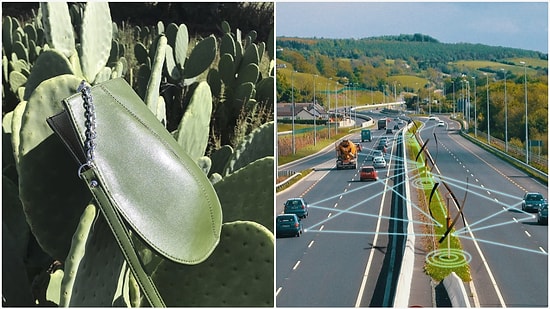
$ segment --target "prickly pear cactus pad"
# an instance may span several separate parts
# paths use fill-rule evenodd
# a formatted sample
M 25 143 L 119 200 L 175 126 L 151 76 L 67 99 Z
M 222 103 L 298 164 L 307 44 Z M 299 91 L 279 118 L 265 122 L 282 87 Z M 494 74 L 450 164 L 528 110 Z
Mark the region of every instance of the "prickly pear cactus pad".
M 212 96 L 210 88 L 206 82 L 200 82 L 195 89 L 189 105 L 178 126 L 178 131 L 177 141 L 186 151 L 189 156 L 196 162 L 200 157 L 204 155 L 208 143 L 210 120 L 212 112 Z
M 26 217 L 32 232 L 43 250 L 56 260 L 64 261 L 69 250 L 72 236 L 78 223 L 81 214 L 92 196 L 83 182 L 77 176 L 78 165 L 66 149 L 59 138 L 53 134 L 45 119 L 62 111 L 61 101 L 74 93 L 80 82 L 80 78 L 70 75 L 61 75 L 42 82 L 33 92 L 26 105 L 21 121 L 19 152 L 19 185 L 20 197 Z
M 210 159 L 211 157 L 212 164 L 211 168 L 209 172 L 208 176 L 210 176 L 214 173 L 222 174 L 229 161 L 229 160 L 233 153 L 233 149 L 232 147 L 228 145 L 224 145 L 211 154 Z
M 22 257 L 18 254 L 16 247 L 17 247 L 16 240 L 13 235 L 4 222 L 3 221 L 2 238 L 2 280 L 3 284 L 2 291 L 2 306 L 33 307 L 33 297 L 31 293 L 31 287 Z
M 238 146 L 235 150 L 231 159 L 225 171 L 225 176 L 256 160 L 268 156 L 273 156 L 274 152 L 274 122 L 269 122 L 262 125 L 250 133 Z
M 68 58 L 58 51 L 52 49 L 42 52 L 34 65 L 30 75 L 27 80 L 25 87 L 24 100 L 28 100 L 37 86 L 44 81 L 53 77 L 65 74 L 73 74 L 73 70 Z
M 123 272 L 125 272 L 123 256 L 112 232 L 103 216 L 95 217 L 95 209 L 91 209 L 94 205 L 89 205 L 82 217 L 82 222 L 74 236 L 71 251 L 65 267 L 65 275 L 68 280 L 63 279 L 62 290 L 64 298 L 60 306 L 81 307 L 99 307 L 112 306 L 115 301 L 122 297 L 122 291 L 117 288 L 120 280 L 124 280 Z M 93 286 L 93 293 L 89 292 Z
M 274 193 L 273 175 L 274 169 L 274 157 L 265 157 L 254 162 L 244 167 L 225 177 L 213 186 L 216 191 L 221 203 L 225 221 L 230 222 L 238 220 L 244 220 L 253 221 L 261 224 L 273 232 L 273 216 L 274 212 L 273 207 L 274 203 L 273 199 Z
M 81 37 L 81 48 L 82 52 L 80 56 L 80 60 L 83 72 L 87 80 L 91 82 L 94 81 L 96 76 L 107 63 L 110 53 L 112 37 L 112 23 L 109 6 L 107 2 L 97 2 L 93 1 L 87 3 L 83 13 L 80 37 Z
M 273 307 L 274 293 L 273 283 L 274 277 L 274 238 L 272 233 L 263 226 L 254 222 L 238 221 L 223 224 L 220 242 L 216 249 L 209 258 L 202 263 L 192 266 L 178 264 L 165 260 L 160 264 L 152 277 L 167 306 L 190 307 L 243 307 L 247 306 L 256 307 Z

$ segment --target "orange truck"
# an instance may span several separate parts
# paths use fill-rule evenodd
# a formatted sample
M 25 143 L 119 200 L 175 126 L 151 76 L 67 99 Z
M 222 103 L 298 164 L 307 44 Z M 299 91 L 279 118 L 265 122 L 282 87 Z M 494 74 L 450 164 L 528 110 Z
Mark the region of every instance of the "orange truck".
M 356 144 L 349 140 L 345 139 L 340 142 L 336 142 L 335 145 L 337 157 L 337 169 L 342 169 L 349 168 L 356 169 L 357 165 L 356 163 L 357 155 L 359 148 Z

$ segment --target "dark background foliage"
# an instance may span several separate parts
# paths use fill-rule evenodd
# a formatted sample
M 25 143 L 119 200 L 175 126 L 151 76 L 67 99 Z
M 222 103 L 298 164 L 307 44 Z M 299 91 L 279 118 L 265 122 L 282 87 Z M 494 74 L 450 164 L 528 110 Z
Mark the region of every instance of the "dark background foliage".
M 222 21 L 228 21 L 233 28 L 237 28 L 246 33 L 251 30 L 257 30 L 259 41 L 267 41 L 267 37 L 274 24 L 274 4 L 267 2 L 193 2 L 110 2 L 112 20 L 119 25 L 124 22 L 134 25 L 145 26 L 156 25 L 157 21 L 162 21 L 166 24 L 173 22 L 177 24 L 185 23 L 190 33 L 207 36 L 221 31 L 220 26 Z M 39 6 L 37 2 L 2 2 L 2 16 L 12 16 L 24 19 L 32 17 L 31 10 L 37 11 Z

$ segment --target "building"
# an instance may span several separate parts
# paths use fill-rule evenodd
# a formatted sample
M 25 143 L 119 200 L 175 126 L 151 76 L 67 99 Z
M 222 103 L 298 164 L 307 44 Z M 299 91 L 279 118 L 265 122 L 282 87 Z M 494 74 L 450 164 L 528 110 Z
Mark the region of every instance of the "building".
M 328 119 L 328 114 L 324 108 L 324 107 L 318 104 L 315 104 L 315 109 L 313 103 L 295 103 L 295 120 L 307 120 L 314 119 L 315 115 L 319 119 Z M 292 120 L 292 103 L 277 103 L 277 119 L 283 120 L 285 119 Z

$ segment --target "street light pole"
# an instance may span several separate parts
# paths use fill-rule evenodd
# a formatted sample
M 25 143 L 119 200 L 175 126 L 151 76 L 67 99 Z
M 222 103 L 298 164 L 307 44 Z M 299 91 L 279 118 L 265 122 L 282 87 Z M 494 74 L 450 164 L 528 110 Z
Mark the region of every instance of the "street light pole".
M 355 107 L 354 112 L 354 128 L 356 127 L 357 119 L 357 92 L 356 85 L 353 86 L 354 104 Z
M 335 129 L 335 133 L 338 134 L 338 123 L 339 125 L 338 116 L 338 87 L 339 83 L 337 82 L 336 81 L 335 92 L 336 96 L 335 109 L 335 123 L 336 127 Z
M 522 61 L 519 63 L 524 65 L 524 88 L 525 108 L 525 134 L 526 160 L 526 164 L 529 164 L 529 147 L 528 126 L 528 115 L 527 94 L 526 73 L 526 63 Z
M 314 87 L 313 94 L 313 107 L 314 125 L 314 146 L 316 146 L 317 137 L 316 120 L 317 116 L 316 115 L 316 79 L 317 75 L 314 75 L 313 80 Z
M 506 70 L 502 69 L 501 69 L 504 73 L 504 96 L 505 116 L 505 151 L 508 152 L 508 125 L 507 104 L 507 93 L 506 74 Z
M 292 92 L 291 90 L 292 106 L 292 150 L 293 156 L 296 152 L 295 137 L 295 106 L 294 97 L 293 92 L 294 94 L 293 80 L 293 76 L 296 71 L 293 70 L 291 73 L 291 86 Z
M 487 76 L 487 144 L 491 145 L 491 127 L 489 124 L 490 120 L 491 120 L 489 112 L 489 74 L 485 73 L 485 76 Z
M 453 79 L 453 117 L 457 117 L 455 116 L 456 112 L 456 107 L 455 90 L 455 82 Z
M 476 80 L 475 76 L 473 77 L 474 83 L 474 126 L 475 136 L 477 139 L 477 95 Z
M 330 140 L 330 93 L 329 80 L 332 80 L 332 78 L 329 78 L 327 81 L 327 88 L 328 106 L 327 110 L 328 114 L 328 137 Z

